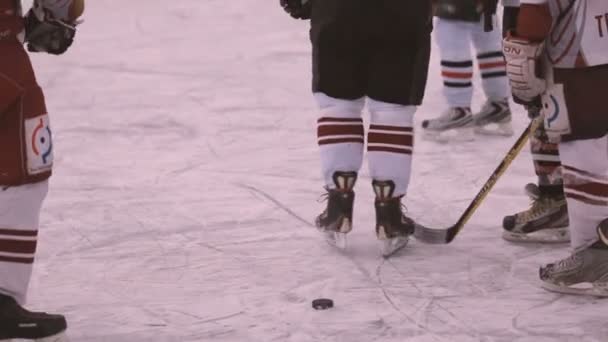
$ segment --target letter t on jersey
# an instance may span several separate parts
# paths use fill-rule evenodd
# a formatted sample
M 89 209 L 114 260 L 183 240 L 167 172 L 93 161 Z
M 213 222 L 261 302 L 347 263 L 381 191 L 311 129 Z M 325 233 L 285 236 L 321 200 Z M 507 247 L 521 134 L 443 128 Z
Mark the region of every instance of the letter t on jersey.
M 598 26 L 598 33 L 600 37 L 601 38 L 602 38 L 606 35 L 608 35 L 608 13 L 604 13 L 606 14 L 595 16 Z

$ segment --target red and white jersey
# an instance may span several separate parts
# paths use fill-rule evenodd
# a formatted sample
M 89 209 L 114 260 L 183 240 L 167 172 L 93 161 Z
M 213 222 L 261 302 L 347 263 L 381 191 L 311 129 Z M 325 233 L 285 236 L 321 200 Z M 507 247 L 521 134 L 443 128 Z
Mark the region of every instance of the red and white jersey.
M 551 31 L 546 40 L 546 49 L 548 59 L 555 68 L 575 68 L 595 66 L 608 64 L 608 1 L 604 0 L 521 0 L 521 4 L 547 4 L 553 19 Z
M 19 34 L 23 29 L 23 23 L 21 7 L 21 2 L 14 0 L 0 0 L 0 42 L 11 40 L 14 41 Z

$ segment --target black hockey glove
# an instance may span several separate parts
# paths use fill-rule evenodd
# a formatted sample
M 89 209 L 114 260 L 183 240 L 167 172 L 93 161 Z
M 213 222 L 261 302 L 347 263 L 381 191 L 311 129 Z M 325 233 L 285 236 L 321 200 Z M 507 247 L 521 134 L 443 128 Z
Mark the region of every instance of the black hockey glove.
M 312 10 L 312 6 L 311 4 L 313 0 L 280 0 L 280 4 L 286 12 L 296 19 L 301 19 L 305 20 L 310 19 Z
M 62 54 L 72 45 L 76 32 L 76 28 L 74 24 L 66 22 L 62 20 L 55 19 L 47 10 L 41 9 L 36 9 L 32 8 L 27 14 L 25 18 L 25 41 L 30 52 L 44 52 L 57 55 Z
M 482 0 L 483 13 L 484 21 L 484 31 L 487 32 L 493 31 L 494 27 L 493 26 L 493 15 L 497 13 L 498 0 Z

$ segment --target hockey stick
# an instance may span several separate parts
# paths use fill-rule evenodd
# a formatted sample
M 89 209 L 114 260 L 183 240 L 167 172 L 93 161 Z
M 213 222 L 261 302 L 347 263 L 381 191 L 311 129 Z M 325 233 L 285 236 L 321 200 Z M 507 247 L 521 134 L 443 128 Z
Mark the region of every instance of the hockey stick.
M 499 179 L 504 173 L 525 145 L 528 140 L 530 133 L 534 131 L 542 123 L 542 118 L 532 120 L 492 174 L 475 197 L 456 223 L 452 226 L 448 228 L 430 228 L 417 223 L 415 227 L 414 237 L 419 241 L 430 244 L 447 244 L 453 241 L 455 237 L 462 229 Z

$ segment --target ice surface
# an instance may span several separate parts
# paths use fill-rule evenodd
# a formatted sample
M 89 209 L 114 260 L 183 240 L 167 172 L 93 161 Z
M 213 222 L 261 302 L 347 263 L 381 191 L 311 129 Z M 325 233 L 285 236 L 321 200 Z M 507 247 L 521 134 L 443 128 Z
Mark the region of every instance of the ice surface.
M 537 284 L 537 266 L 568 254 L 567 246 L 513 245 L 500 239 L 502 216 L 528 207 L 522 187 L 534 178 L 529 151 L 523 152 L 452 245 L 430 246 L 413 241 L 399 257 L 384 262 L 373 231 L 372 191 L 366 169 L 358 183 L 354 230 L 349 238 L 349 250 L 343 253 L 330 249 L 310 223 L 324 204 L 316 202 L 322 192 L 315 133 L 316 112 L 310 93 L 310 50 L 306 22 L 291 20 L 274 1 L 248 0 L 90 0 L 73 49 L 60 58 L 38 55 L 33 59 L 46 95 L 54 127 L 57 164 L 42 219 L 41 241 L 30 297 L 30 307 L 67 313 L 73 342 L 207 341 L 228 342 L 312 342 L 317 341 L 380 342 L 492 342 L 607 341 L 607 300 L 557 295 L 543 291 Z M 452 225 L 514 141 L 517 138 L 478 138 L 477 142 L 443 145 L 417 139 L 412 184 L 405 203 L 413 217 L 428 225 Z M 417 124 L 444 109 L 437 57 L 434 53 L 426 102 L 417 115 Z M 335 309 L 320 312 L 312 310 L 310 302 L 317 297 L 334 298 Z M 528 119 L 519 108 L 515 111 L 515 131 L 523 131 Z M 475 108 L 484 100 L 478 91 Z

